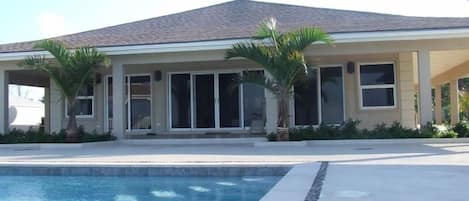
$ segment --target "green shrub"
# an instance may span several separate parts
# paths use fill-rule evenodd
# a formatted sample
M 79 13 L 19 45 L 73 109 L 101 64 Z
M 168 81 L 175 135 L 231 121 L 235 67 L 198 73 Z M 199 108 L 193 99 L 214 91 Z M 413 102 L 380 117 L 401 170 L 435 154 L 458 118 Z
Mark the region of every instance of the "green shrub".
M 268 141 L 277 141 L 277 135 L 274 133 L 269 133 L 271 134 L 267 134 L 267 137 Z
M 377 125 L 371 130 L 358 128 L 360 121 L 348 120 L 338 126 L 321 124 L 316 128 L 312 126 L 300 128 L 293 128 L 289 130 L 290 138 L 291 141 L 311 140 L 324 140 L 347 139 L 381 139 L 404 138 L 452 138 L 459 135 L 451 129 L 444 132 L 439 132 L 438 129 L 431 124 L 427 124 L 420 129 L 413 129 L 404 127 L 398 122 L 394 122 L 389 126 L 383 123 Z
M 469 137 L 469 122 L 465 121 L 460 121 L 454 126 L 452 130 L 458 134 L 458 137 Z
M 58 133 L 52 133 L 50 134 L 43 131 L 34 130 L 30 129 L 26 131 L 14 129 L 4 135 L 0 135 L 0 144 L 6 144 L 29 143 L 66 143 L 66 131 L 62 130 Z M 91 142 L 104 141 L 115 140 L 115 137 L 110 134 L 111 133 L 100 134 L 94 130 L 92 133 L 88 133 L 83 130 L 83 128 L 79 128 L 79 142 Z
M 438 137 L 441 138 L 456 138 L 458 137 L 458 133 L 457 133 L 451 129 L 448 129 L 448 130 L 440 132 Z
M 419 131 L 422 137 L 425 138 L 437 138 L 439 137 L 439 133 L 438 128 L 437 128 L 430 122 L 426 124 L 428 125 L 423 126 Z

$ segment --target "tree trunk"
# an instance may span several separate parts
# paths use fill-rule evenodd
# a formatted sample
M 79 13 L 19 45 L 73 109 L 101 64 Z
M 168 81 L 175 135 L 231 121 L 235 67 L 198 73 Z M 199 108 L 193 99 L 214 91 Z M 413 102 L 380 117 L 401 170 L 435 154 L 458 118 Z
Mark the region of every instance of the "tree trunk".
M 78 142 L 79 138 L 79 133 L 76 120 L 76 100 L 71 100 L 67 102 L 69 102 L 68 109 L 68 121 L 66 133 L 66 141 L 69 142 Z
M 277 127 L 278 125 L 277 132 L 278 140 L 281 141 L 288 141 L 289 139 L 289 134 L 288 130 L 289 126 L 289 98 L 288 94 L 283 96 L 279 96 L 277 100 L 278 100 L 278 118 Z

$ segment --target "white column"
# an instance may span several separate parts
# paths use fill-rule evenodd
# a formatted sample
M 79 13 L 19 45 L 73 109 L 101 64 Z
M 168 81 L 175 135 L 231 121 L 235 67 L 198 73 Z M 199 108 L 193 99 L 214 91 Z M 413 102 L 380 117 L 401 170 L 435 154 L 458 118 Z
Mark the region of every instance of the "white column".
M 441 85 L 438 84 L 435 88 L 435 106 L 434 110 L 435 116 L 435 123 L 438 124 L 442 124 L 442 102 L 441 89 Z
M 276 98 L 274 94 L 267 90 L 265 90 L 265 94 L 266 114 L 266 130 L 267 134 L 274 133 L 278 132 L 277 131 L 278 110 L 278 107 Z M 265 76 L 271 76 L 267 73 L 269 72 L 264 71 Z
M 430 53 L 428 49 L 418 50 L 418 70 L 419 92 L 419 111 L 420 127 L 425 126 L 428 122 L 432 122 L 432 105 L 431 84 Z
M 401 116 L 401 123 L 404 127 L 409 128 L 415 128 L 417 123 L 416 122 L 416 113 L 414 103 L 415 105 L 415 95 L 416 91 L 414 83 L 414 68 L 414 66 L 416 70 L 417 62 L 417 55 L 412 52 L 399 52 L 399 65 L 398 72 L 399 94 L 400 104 L 399 104 Z
M 453 124 L 453 125 L 459 122 L 459 106 L 458 87 L 458 81 L 457 79 L 455 80 L 451 80 L 450 85 L 450 99 L 451 117 L 451 124 Z
M 50 80 L 49 97 L 49 102 L 46 102 L 46 104 L 49 104 L 49 119 L 50 129 L 49 127 L 50 132 L 54 132 L 56 133 L 60 132 L 61 129 L 63 129 L 63 117 L 65 116 L 64 109 L 64 99 L 60 91 L 60 90 L 56 84 L 53 80 Z
M 50 133 L 50 85 L 49 83 L 49 87 L 45 87 L 44 90 L 44 124 L 45 132 Z
M 112 123 L 113 125 L 112 134 L 119 139 L 123 139 L 125 130 L 125 112 L 124 108 L 125 104 L 125 91 L 124 87 L 125 83 L 124 74 L 124 69 L 123 64 L 113 64 L 112 69 L 112 83 L 113 97 L 112 95 L 113 101 L 113 112 Z
M 0 70 L 0 94 L 2 95 L 0 98 L 0 134 L 4 134 L 8 132 L 9 126 L 9 119 L 8 113 L 9 115 L 8 103 L 9 95 L 8 86 L 9 80 L 8 75 L 8 71 L 7 73 L 4 69 Z

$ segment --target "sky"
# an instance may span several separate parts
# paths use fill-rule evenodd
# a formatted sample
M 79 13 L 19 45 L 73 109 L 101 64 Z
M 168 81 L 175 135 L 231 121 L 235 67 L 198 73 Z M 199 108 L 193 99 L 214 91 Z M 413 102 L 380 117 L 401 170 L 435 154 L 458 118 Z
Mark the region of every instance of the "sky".
M 228 0 L 0 0 L 0 44 L 41 39 L 105 27 L 184 11 L 225 2 Z M 259 0 L 261 1 L 308 6 L 351 10 L 375 12 L 413 16 L 456 17 L 469 17 L 469 0 Z M 29 87 L 23 87 L 22 96 L 37 100 L 43 97 L 45 91 Z M 11 85 L 12 96 L 19 91 Z
M 0 44 L 40 39 L 94 29 L 144 19 L 150 18 L 221 3 L 228 0 L 0 0 Z M 365 11 L 415 16 L 462 17 L 469 17 L 469 0 L 262 0 L 262 1 L 319 7 Z

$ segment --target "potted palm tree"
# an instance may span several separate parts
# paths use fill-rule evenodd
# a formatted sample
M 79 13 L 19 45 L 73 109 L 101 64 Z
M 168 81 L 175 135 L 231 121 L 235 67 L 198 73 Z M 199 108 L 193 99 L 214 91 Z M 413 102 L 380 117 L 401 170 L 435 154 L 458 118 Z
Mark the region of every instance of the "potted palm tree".
M 256 84 L 263 87 L 271 92 L 275 96 L 278 105 L 277 134 L 279 140 L 289 140 L 288 132 L 289 124 L 289 101 L 293 94 L 293 90 L 294 84 L 303 78 L 308 77 L 311 69 L 306 63 L 304 56 L 304 50 L 313 43 L 321 42 L 329 45 L 332 41 L 328 34 L 320 29 L 311 27 L 306 27 L 296 30 L 288 32 L 281 32 L 277 30 L 276 21 L 274 18 L 270 18 L 260 24 L 260 26 L 252 41 L 239 43 L 234 45 L 226 52 L 225 59 L 229 59 L 239 57 L 253 61 L 263 67 L 267 74 L 265 75 L 250 73 L 243 73 L 240 79 L 241 82 L 247 82 Z
M 42 55 L 29 56 L 19 63 L 20 66 L 46 73 L 55 83 L 58 87 L 62 95 L 65 99 L 68 107 L 68 122 L 66 130 L 67 137 L 67 141 L 72 142 L 76 142 L 79 136 L 79 132 L 76 120 L 77 99 L 76 98 L 81 90 L 94 82 L 95 74 L 99 68 L 109 66 L 109 60 L 106 55 L 100 52 L 96 48 L 88 47 L 80 47 L 70 51 L 62 42 L 51 40 L 44 40 L 35 44 L 35 48 L 48 51 L 54 58 L 53 60 L 47 59 Z

